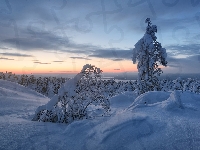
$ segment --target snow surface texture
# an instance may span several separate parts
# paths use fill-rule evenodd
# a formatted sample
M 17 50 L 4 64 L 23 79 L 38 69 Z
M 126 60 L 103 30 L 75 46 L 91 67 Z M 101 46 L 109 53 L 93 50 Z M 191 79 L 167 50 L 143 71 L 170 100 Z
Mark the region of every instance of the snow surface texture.
M 76 121 L 68 125 L 60 123 L 48 123 L 31 121 L 34 114 L 35 109 L 39 106 L 46 104 L 49 99 L 31 90 L 12 82 L 0 80 L 0 149 L 53 149 L 76 150 L 101 150 L 105 149 L 114 150 L 127 150 L 148 149 L 152 150 L 159 149 L 167 149 L 171 150 L 176 149 L 200 149 L 200 123 L 199 119 L 200 107 L 200 95 L 189 92 L 182 92 L 178 91 L 172 92 L 148 92 L 136 98 L 135 92 L 125 92 L 110 99 L 111 109 L 111 117 L 98 117 L 94 119 L 91 119 Z

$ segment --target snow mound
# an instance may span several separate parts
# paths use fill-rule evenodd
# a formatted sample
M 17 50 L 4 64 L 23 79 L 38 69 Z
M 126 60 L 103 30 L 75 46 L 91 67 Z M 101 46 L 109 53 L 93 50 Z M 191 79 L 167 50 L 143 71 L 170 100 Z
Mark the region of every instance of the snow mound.
M 175 91 L 171 93 L 169 98 L 163 102 L 161 103 L 163 104 L 161 104 L 164 109 L 169 110 L 180 108 L 183 109 L 184 107 L 180 96 L 180 92 L 179 91 Z
M 128 91 L 129 92 L 125 92 L 116 96 L 112 97 L 110 100 L 111 111 L 114 109 L 119 109 L 117 110 L 122 109 L 128 108 L 127 107 L 131 104 L 132 104 L 136 97 L 137 97 L 136 94 L 136 93 Z
M 199 106 L 200 109 L 199 101 L 200 103 L 200 98 L 198 94 L 195 94 L 191 92 L 185 92 L 177 91 L 169 92 L 156 91 L 152 92 L 148 92 L 139 96 L 135 100 L 128 108 L 128 110 L 132 110 L 136 108 L 143 107 L 152 107 L 157 106 L 155 107 L 160 107 L 164 110 L 169 110 L 182 109 L 186 109 L 188 108 L 193 110 L 197 110 L 198 106 Z
M 170 92 L 154 91 L 150 92 L 147 92 L 137 97 L 133 103 L 129 106 L 129 109 L 132 109 L 136 107 L 142 107 L 149 106 L 156 103 L 164 101 L 168 98 L 169 98 L 170 94 Z

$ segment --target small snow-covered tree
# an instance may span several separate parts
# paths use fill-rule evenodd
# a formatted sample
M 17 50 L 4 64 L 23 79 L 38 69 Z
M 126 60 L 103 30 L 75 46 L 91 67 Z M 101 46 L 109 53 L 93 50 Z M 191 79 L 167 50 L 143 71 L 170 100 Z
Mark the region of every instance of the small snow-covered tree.
M 59 88 L 58 93 L 53 96 L 49 102 L 45 105 L 39 106 L 36 111 L 35 115 L 33 119 L 35 121 L 54 122 L 65 123 L 69 123 L 75 120 L 77 120 L 90 117 L 89 115 L 88 117 L 88 107 L 92 105 L 97 105 L 101 107 L 104 113 L 108 113 L 110 109 L 110 105 L 108 99 L 101 90 L 104 90 L 102 83 L 101 85 L 101 75 L 102 71 L 101 69 L 89 64 L 85 64 L 87 65 L 84 65 L 82 71 L 79 73 L 73 78 L 67 81 Z
M 137 83 L 138 87 L 138 93 L 139 95 L 148 91 L 159 90 L 159 82 L 158 77 L 162 72 L 161 68 L 159 68 L 158 63 L 159 61 L 161 65 L 165 66 L 167 65 L 166 56 L 167 58 L 166 49 L 161 47 L 161 43 L 157 42 L 157 38 L 155 34 L 157 31 L 157 26 L 151 24 L 150 18 L 147 18 L 145 22 L 149 24 L 146 28 L 146 32 L 142 38 L 135 44 L 135 48 L 133 50 L 133 55 L 132 60 L 134 64 L 138 61 L 137 67 L 138 71 L 138 79 Z

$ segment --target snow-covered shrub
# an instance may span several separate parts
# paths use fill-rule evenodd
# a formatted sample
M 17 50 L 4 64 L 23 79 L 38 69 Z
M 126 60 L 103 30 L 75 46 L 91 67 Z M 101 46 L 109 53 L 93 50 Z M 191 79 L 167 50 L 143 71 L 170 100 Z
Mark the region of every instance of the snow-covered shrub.
M 27 87 L 31 89 L 36 90 L 37 86 L 36 82 L 37 84 L 37 79 L 34 75 L 30 75 L 28 78 L 28 82 Z
M 192 87 L 192 92 L 196 93 L 200 93 L 200 82 L 196 80 L 196 81 L 193 82 Z
M 193 79 L 189 78 L 184 82 L 183 87 L 183 91 L 188 91 L 196 93 L 200 93 L 200 81 Z
M 84 64 L 82 71 L 79 73 L 73 78 L 69 80 L 64 84 L 61 87 L 58 91 L 58 94 L 54 95 L 52 99 L 45 105 L 38 107 L 38 108 L 33 119 L 35 121 L 53 122 L 68 123 L 73 122 L 71 121 L 89 117 L 87 111 L 88 106 L 91 105 L 96 105 L 101 106 L 101 107 L 104 112 L 104 113 L 108 113 L 110 108 L 110 106 L 108 98 L 104 94 L 104 90 L 103 85 L 101 81 L 101 75 L 102 71 L 98 68 L 94 66 L 87 64 L 85 66 Z
M 21 75 L 19 80 L 18 83 L 19 84 L 27 87 L 28 83 L 28 75 L 23 75 L 25 74 Z
M 184 85 L 183 81 L 184 82 L 179 76 L 177 79 L 172 82 L 174 83 L 173 90 L 183 90 L 183 83 Z
M 1 79 L 5 80 L 5 76 L 3 72 L 0 72 L 0 79 Z
M 163 80 L 161 80 L 160 83 L 160 87 L 161 91 L 170 91 L 168 90 L 172 88 L 171 83 L 172 82 L 166 79 Z
M 194 81 L 192 80 L 194 79 L 188 78 L 185 82 L 183 86 L 183 91 L 192 91 L 191 86 Z
M 155 36 L 155 32 L 157 32 L 157 26 L 155 25 L 151 25 L 150 17 L 145 20 L 148 25 L 146 29 L 146 32 L 142 38 L 135 44 L 135 48 L 133 50 L 133 55 L 132 60 L 134 64 L 138 61 L 137 67 L 138 71 L 138 88 L 138 94 L 140 94 L 144 93 L 148 91 L 160 90 L 159 81 L 158 77 L 162 72 L 161 68 L 158 67 L 158 63 L 156 62 L 160 62 L 161 65 L 165 66 L 167 65 L 166 56 L 167 58 L 166 49 L 161 47 L 161 43 L 160 43 L 156 41 L 157 37 Z

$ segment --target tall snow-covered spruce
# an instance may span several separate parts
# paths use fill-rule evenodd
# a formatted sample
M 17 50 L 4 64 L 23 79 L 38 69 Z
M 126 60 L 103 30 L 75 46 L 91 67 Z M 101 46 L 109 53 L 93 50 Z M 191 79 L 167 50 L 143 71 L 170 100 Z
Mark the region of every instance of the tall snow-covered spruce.
M 167 66 L 166 56 L 167 58 L 166 49 L 161 47 L 161 43 L 158 42 L 155 34 L 157 31 L 157 26 L 151 24 L 150 18 L 147 18 L 145 22 L 149 25 L 146 28 L 146 32 L 142 38 L 135 44 L 135 48 L 133 50 L 133 55 L 132 60 L 134 64 L 138 62 L 137 66 L 138 72 L 138 81 L 137 79 L 138 93 L 139 95 L 148 91 L 152 91 L 160 89 L 158 77 L 163 72 L 160 67 L 159 69 L 158 63 L 159 61 L 161 65 L 166 66 Z

